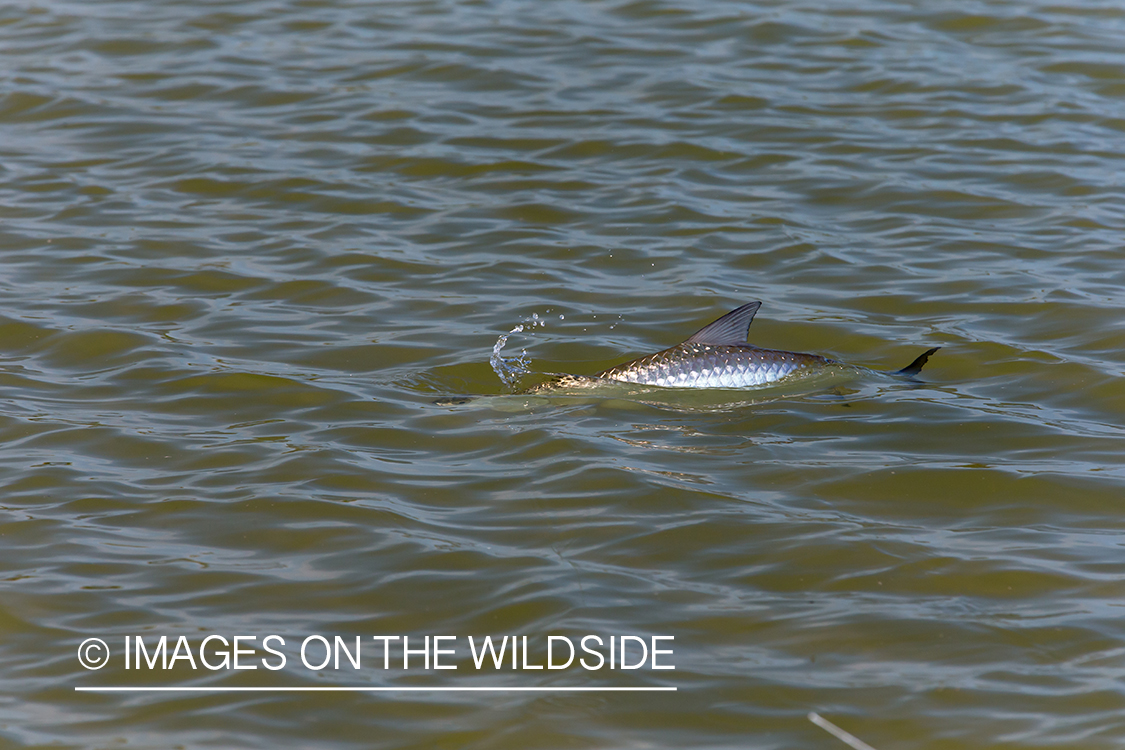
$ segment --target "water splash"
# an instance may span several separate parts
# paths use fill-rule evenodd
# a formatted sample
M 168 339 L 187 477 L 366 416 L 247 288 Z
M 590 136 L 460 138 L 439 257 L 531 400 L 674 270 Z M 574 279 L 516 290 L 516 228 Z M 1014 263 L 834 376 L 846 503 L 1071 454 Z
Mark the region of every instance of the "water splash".
M 493 369 L 504 383 L 512 388 L 518 380 L 530 370 L 526 356 L 526 350 L 521 351 L 517 357 L 507 358 L 501 356 L 501 351 L 506 344 L 510 334 L 524 332 L 524 325 L 517 325 L 507 334 L 500 336 L 494 346 L 490 359 L 490 363 Z
M 514 387 L 520 378 L 530 372 L 530 365 L 527 357 L 526 350 L 521 350 L 517 357 L 505 357 L 500 354 L 507 342 L 508 337 L 512 334 L 525 332 L 525 324 L 520 324 L 511 329 L 508 334 L 500 335 L 494 346 L 490 358 L 490 363 L 493 369 L 503 382 L 509 387 Z M 533 313 L 530 318 L 525 318 L 524 323 L 533 330 L 536 326 L 546 326 L 546 318 L 541 318 L 537 313 Z M 546 312 L 550 312 L 549 308 Z

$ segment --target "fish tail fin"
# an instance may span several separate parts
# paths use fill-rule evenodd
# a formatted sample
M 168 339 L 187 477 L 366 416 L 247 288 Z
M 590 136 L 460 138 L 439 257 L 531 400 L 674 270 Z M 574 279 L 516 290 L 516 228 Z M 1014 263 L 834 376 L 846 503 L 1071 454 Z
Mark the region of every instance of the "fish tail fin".
M 917 375 L 922 369 L 927 362 L 930 356 L 942 347 L 936 347 L 926 351 L 905 367 L 893 373 L 894 375 L 898 375 L 910 377 Z

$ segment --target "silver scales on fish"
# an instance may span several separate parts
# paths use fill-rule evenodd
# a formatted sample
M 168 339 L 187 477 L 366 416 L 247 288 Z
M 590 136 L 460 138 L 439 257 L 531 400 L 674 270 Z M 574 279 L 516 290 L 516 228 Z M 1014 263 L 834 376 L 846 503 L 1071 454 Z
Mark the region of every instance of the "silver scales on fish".
M 754 301 L 729 312 L 675 346 L 606 369 L 591 376 L 555 375 L 548 380 L 523 391 L 522 395 L 549 396 L 579 392 L 590 396 L 592 390 L 614 390 L 615 385 L 651 386 L 658 389 L 729 390 L 759 389 L 765 386 L 782 386 L 832 371 L 877 372 L 814 354 L 760 348 L 748 343 L 748 330 L 762 302 Z M 931 355 L 941 347 L 935 347 L 926 351 L 905 367 L 881 374 L 910 380 L 919 373 Z M 440 403 L 459 403 L 464 399 L 442 399 Z

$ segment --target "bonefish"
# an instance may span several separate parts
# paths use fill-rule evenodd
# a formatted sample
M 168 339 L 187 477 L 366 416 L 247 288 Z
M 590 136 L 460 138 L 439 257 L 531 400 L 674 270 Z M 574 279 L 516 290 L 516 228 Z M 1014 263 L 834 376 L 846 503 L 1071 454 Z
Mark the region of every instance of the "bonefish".
M 754 301 L 737 308 L 704 327 L 681 343 L 663 350 L 607 369 L 591 377 L 565 376 L 543 384 L 532 390 L 539 391 L 561 386 L 589 387 L 606 380 L 665 387 L 703 389 L 737 389 L 757 387 L 817 372 L 843 363 L 820 355 L 760 348 L 748 343 L 748 330 L 762 302 Z M 941 347 L 936 347 L 926 351 L 905 367 L 888 374 L 910 377 L 918 374 L 931 355 Z

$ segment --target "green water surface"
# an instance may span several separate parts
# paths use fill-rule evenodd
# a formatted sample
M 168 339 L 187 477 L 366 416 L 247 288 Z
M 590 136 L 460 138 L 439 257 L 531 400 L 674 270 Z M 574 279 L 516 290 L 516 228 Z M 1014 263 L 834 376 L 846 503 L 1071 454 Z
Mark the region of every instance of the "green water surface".
M 238 3 L 104 0 L 8 4 L 0 18 L 0 748 L 845 748 L 806 717 L 813 710 L 879 749 L 1119 748 L 1125 738 L 1125 27 L 1120 4 L 1023 2 L 802 4 L 675 0 L 501 2 L 256 0 Z M 494 349 L 530 382 L 554 372 L 586 374 L 675 343 L 748 300 L 762 300 L 750 341 L 887 371 L 938 345 L 918 385 L 868 377 L 815 389 L 687 401 L 630 394 L 532 399 L 515 394 L 488 362 Z M 488 636 L 529 637 L 528 665 L 543 664 L 548 637 L 667 637 L 670 669 L 476 667 L 467 643 Z M 252 669 L 124 664 L 126 638 L 199 648 L 207 636 L 255 636 Z M 675 692 L 90 692 L 108 687 L 675 688 Z M 373 636 L 454 636 L 448 670 L 383 660 Z M 364 644 L 360 669 L 348 662 L 305 668 L 299 646 L 310 635 Z M 76 655 L 85 638 L 103 638 L 110 653 L 105 669 L 85 670 Z M 263 638 L 284 638 L 285 668 L 263 664 Z

